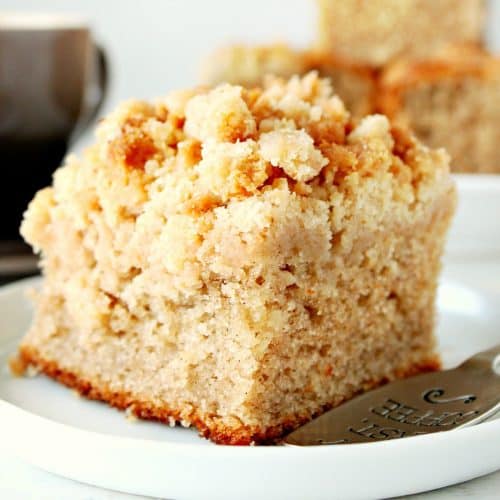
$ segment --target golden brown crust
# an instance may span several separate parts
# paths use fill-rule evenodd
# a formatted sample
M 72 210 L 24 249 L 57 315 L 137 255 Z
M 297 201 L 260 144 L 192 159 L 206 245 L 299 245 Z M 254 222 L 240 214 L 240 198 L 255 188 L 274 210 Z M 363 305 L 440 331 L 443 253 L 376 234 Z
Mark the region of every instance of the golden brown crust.
M 500 79 L 500 58 L 493 57 L 479 46 L 472 44 L 456 45 L 449 46 L 436 53 L 432 58 L 421 60 L 399 59 L 388 65 L 380 75 L 378 82 L 377 96 L 375 104 L 376 110 L 392 117 L 401 109 L 403 96 L 407 89 L 426 83 L 432 83 L 447 79 L 459 79 L 469 77 L 487 80 L 492 79 Z
M 46 375 L 75 390 L 81 395 L 93 400 L 103 401 L 116 408 L 122 410 L 130 409 L 133 415 L 143 419 L 152 420 L 170 424 L 173 420 L 178 423 L 186 420 L 181 417 L 181 410 L 165 406 L 159 407 L 148 401 L 140 401 L 130 394 L 115 392 L 84 379 L 69 370 L 61 369 L 55 361 L 45 359 L 33 348 L 25 345 L 20 348 L 18 357 L 10 363 L 11 370 L 15 370 L 15 375 L 20 375 L 29 366 L 34 366 Z M 268 444 L 276 443 L 280 438 L 298 427 L 332 408 L 332 404 L 327 404 L 313 415 L 298 415 L 284 421 L 279 425 L 266 428 L 242 425 L 238 428 L 228 427 L 216 422 L 207 415 L 199 414 L 195 409 L 189 420 L 189 424 L 193 426 L 198 430 L 200 435 L 218 444 L 233 445 Z M 438 357 L 397 370 L 394 374 L 394 378 L 404 378 L 427 372 L 437 371 L 442 367 Z M 389 382 L 389 377 L 376 381 L 371 381 L 365 385 L 365 390 L 369 390 Z M 22 366 L 22 370 L 16 369 Z

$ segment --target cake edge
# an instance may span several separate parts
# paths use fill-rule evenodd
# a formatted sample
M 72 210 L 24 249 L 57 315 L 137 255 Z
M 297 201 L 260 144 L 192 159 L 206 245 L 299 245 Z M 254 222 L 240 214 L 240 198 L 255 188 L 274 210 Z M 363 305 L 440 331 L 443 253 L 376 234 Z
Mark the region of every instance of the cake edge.
M 182 409 L 170 409 L 167 405 L 160 407 L 156 406 L 147 401 L 140 401 L 128 394 L 113 391 L 106 387 L 90 381 L 67 369 L 61 368 L 56 361 L 44 359 L 37 349 L 24 344 L 19 349 L 16 357 L 11 360 L 11 371 L 16 375 L 22 375 L 27 367 L 32 366 L 40 372 L 70 388 L 76 390 L 80 395 L 92 400 L 104 402 L 112 407 L 125 411 L 131 411 L 132 415 L 142 419 L 156 421 L 170 425 L 174 420 L 176 424 L 187 421 L 182 416 Z M 194 409 L 188 423 L 197 429 L 200 436 L 210 440 L 217 444 L 230 445 L 267 445 L 275 444 L 286 434 L 333 408 L 334 404 L 326 404 L 313 415 L 298 415 L 275 426 L 265 428 L 243 425 L 237 428 L 218 423 L 208 415 L 201 415 Z M 354 396 L 383 385 L 393 380 L 405 378 L 425 373 L 437 371 L 442 368 L 440 356 L 434 352 L 429 358 L 396 370 L 383 378 L 366 383 L 364 389 L 356 392 Z

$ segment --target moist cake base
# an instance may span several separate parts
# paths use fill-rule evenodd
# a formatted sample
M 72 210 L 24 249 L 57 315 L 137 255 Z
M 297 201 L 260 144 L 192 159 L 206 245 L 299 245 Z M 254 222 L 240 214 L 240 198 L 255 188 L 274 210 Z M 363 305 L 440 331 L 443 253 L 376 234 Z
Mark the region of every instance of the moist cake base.
M 440 368 L 434 353 L 433 322 L 434 285 L 439 264 L 436 249 L 442 247 L 443 235 L 453 208 L 453 193 L 445 189 L 417 221 L 403 230 L 395 227 L 375 237 L 366 228 L 344 249 L 337 242 L 336 265 L 327 260 L 317 271 L 316 282 L 330 285 L 344 283 L 315 298 L 313 283 L 303 290 L 296 286 L 288 287 L 278 305 L 273 306 L 272 315 L 294 303 L 294 311 L 277 323 L 254 324 L 255 332 L 246 332 L 238 322 L 236 304 L 225 306 L 218 313 L 206 308 L 194 318 L 208 314 L 218 318 L 210 331 L 198 332 L 201 323 L 191 317 L 195 309 L 192 304 L 176 309 L 177 318 L 192 318 L 179 333 L 175 356 L 163 343 L 168 337 L 135 335 L 133 315 L 124 308 L 120 309 L 125 318 L 119 323 L 129 325 L 129 331 L 96 332 L 73 317 L 74 303 L 83 305 L 77 295 L 68 293 L 63 297 L 56 281 L 47 277 L 37 298 L 37 313 L 32 327 L 21 345 L 22 364 L 31 364 L 90 398 L 103 400 L 140 417 L 195 426 L 205 436 L 221 444 L 269 443 L 325 411 L 360 393 L 388 381 Z M 208 363 L 235 348 L 224 334 L 225 328 L 242 339 L 273 335 L 264 355 L 254 366 L 247 348 L 239 347 L 234 355 L 213 367 Z M 301 227 L 299 237 L 307 239 L 310 234 L 298 217 L 283 231 L 287 241 L 293 241 L 293 226 Z M 192 348 L 181 351 L 179 345 L 194 345 L 198 351 L 214 353 L 201 363 L 189 358 L 193 353 Z M 374 271 L 366 257 L 366 247 L 376 263 L 381 256 L 384 271 Z M 248 308 L 252 295 L 240 289 L 241 302 Z M 239 372 L 253 366 L 252 373 L 245 378 Z M 351 242 L 347 229 L 343 234 L 344 242 Z M 289 329 L 286 334 L 279 333 L 285 327 Z M 189 344 L 186 339 L 197 339 Z
M 81 395 L 89 399 L 106 402 L 117 409 L 131 411 L 133 415 L 142 419 L 158 421 L 169 425 L 180 424 L 187 426 L 194 426 L 199 432 L 200 436 L 207 438 L 218 444 L 235 445 L 264 444 L 275 444 L 283 436 L 302 425 L 311 420 L 311 415 L 298 416 L 269 428 L 252 427 L 244 425 L 239 428 L 229 428 L 217 423 L 211 415 L 200 414 L 195 410 L 187 424 L 182 417 L 182 409 L 174 409 L 165 404 L 158 406 L 149 401 L 141 400 L 126 392 L 120 392 L 114 391 L 96 381 L 91 381 L 70 370 L 61 368 L 56 361 L 44 359 L 36 349 L 25 346 L 20 348 L 17 362 L 22 367 L 33 366 L 51 378 L 76 391 Z M 392 376 L 369 382 L 364 390 L 373 389 L 393 380 L 439 370 L 442 366 L 437 356 L 409 366 L 395 370 Z M 327 404 L 314 414 L 314 418 L 342 403 Z

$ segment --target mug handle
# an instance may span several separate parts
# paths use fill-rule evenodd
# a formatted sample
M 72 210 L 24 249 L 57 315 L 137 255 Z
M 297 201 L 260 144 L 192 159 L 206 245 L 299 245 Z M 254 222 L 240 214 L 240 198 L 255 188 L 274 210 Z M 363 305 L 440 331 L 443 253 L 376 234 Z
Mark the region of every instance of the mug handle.
M 80 119 L 75 131 L 73 133 L 71 139 L 71 143 L 74 143 L 97 117 L 106 96 L 108 87 L 109 68 L 107 56 L 103 48 L 96 44 L 94 44 L 94 49 L 96 56 L 96 63 L 97 85 L 99 96 L 96 101 L 90 109 L 86 110 L 86 114 Z

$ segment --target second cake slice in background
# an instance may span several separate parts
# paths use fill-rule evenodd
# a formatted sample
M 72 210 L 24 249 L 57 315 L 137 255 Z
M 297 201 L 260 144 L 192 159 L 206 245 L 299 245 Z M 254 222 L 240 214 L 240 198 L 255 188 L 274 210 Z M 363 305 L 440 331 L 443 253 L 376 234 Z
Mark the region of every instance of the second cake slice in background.
M 331 52 L 359 63 L 381 66 L 399 56 L 414 58 L 426 57 L 444 44 L 455 43 L 482 43 L 485 15 L 485 0 L 317 0 L 319 8 L 318 45 L 323 52 Z
M 452 157 L 452 169 L 457 172 L 500 173 L 500 60 L 475 47 L 455 46 L 441 51 L 433 57 L 420 61 L 405 60 L 396 62 L 386 68 L 379 80 L 378 109 L 394 120 L 406 126 L 411 127 L 420 139 L 431 147 L 445 147 Z

